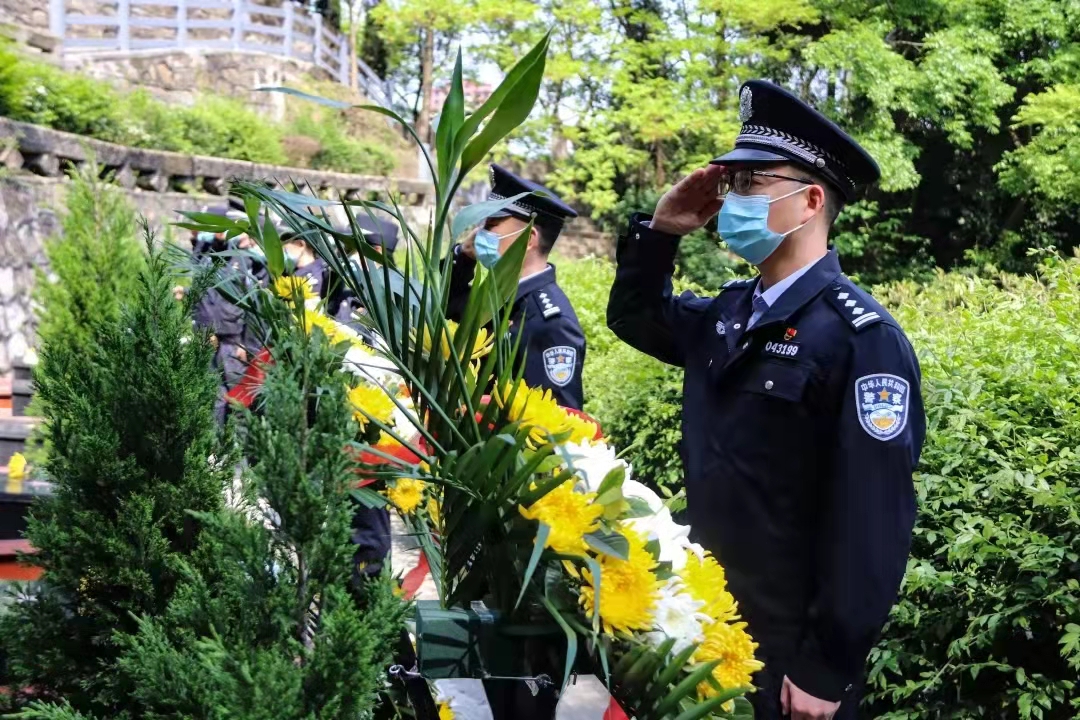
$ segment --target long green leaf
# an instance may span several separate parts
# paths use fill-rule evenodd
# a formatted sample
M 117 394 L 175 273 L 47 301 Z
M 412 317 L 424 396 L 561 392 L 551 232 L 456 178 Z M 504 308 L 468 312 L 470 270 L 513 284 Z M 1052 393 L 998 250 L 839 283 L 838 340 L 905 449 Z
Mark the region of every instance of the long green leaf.
M 436 138 L 436 147 L 440 186 L 449 187 L 456 164 L 455 138 L 464 121 L 464 98 L 462 78 L 462 55 L 459 47 L 451 79 L 450 90 L 440 113 Z
M 470 228 L 481 223 L 492 215 L 515 203 L 519 200 L 532 194 L 531 192 L 523 192 L 508 198 L 484 201 L 467 206 L 461 210 L 455 215 L 451 224 L 451 235 L 455 240 Z
M 585 542 L 595 551 L 624 561 L 628 559 L 629 548 L 629 544 L 627 540 L 623 535 L 616 533 L 591 533 L 584 536 Z
M 475 134 L 482 122 L 498 108 L 506 97 L 515 89 L 529 69 L 533 67 L 539 58 L 546 55 L 550 38 L 550 31 L 531 48 L 529 52 L 514 65 L 499 85 L 477 111 L 468 118 L 459 131 L 456 143 L 460 146 Z M 463 170 L 463 176 L 468 170 Z
M 577 653 L 577 635 L 562 616 L 560 612 L 544 594 L 539 597 L 544 606 L 564 631 L 567 639 L 567 648 L 565 662 L 564 674 L 560 688 L 560 692 L 565 688 L 569 680 Z
M 527 119 L 537 99 L 546 65 L 546 56 L 549 39 L 549 34 L 537 45 L 542 47 L 532 64 L 525 68 L 520 77 L 499 105 L 491 118 L 477 136 L 468 142 L 462 154 L 461 167 L 461 175 L 465 175 L 485 158 L 494 146 Z
M 733 691 L 726 691 L 715 697 L 709 699 L 685 711 L 677 716 L 676 720 L 699 720 L 706 717 L 721 707 L 725 703 L 742 694 L 743 691 L 738 689 Z
M 533 549 L 523 579 L 521 590 L 514 607 L 516 611 L 528 588 L 540 558 L 543 553 L 546 542 L 551 530 L 551 527 L 541 521 L 538 526 Z
M 266 258 L 266 266 L 271 275 L 275 279 L 279 277 L 284 273 L 285 263 L 283 244 L 274 225 L 269 216 L 267 216 L 262 228 L 261 239 L 262 248 Z

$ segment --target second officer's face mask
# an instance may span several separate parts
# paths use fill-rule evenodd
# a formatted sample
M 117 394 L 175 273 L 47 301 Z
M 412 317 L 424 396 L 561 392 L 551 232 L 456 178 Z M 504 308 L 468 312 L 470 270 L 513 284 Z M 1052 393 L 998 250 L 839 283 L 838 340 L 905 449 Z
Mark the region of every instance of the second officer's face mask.
M 481 229 L 477 231 L 474 241 L 474 247 L 477 259 L 480 264 L 489 269 L 494 267 L 501 256 L 500 243 L 501 239 L 520 233 L 516 231 L 501 235 L 497 235 L 492 231 L 485 229 Z
M 768 227 L 768 218 L 770 205 L 805 191 L 810 186 L 805 186 L 774 199 L 767 195 L 741 195 L 730 191 L 726 196 L 717 220 L 717 230 L 731 251 L 751 264 L 756 266 L 765 261 L 779 246 L 787 236 L 805 226 L 809 220 L 784 233 L 777 233 Z

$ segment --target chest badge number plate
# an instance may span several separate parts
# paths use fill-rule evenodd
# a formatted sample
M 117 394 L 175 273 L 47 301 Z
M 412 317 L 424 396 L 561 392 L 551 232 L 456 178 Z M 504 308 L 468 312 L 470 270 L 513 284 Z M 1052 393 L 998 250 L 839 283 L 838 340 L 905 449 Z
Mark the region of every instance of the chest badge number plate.
M 794 357 L 798 354 L 800 347 L 798 343 L 788 342 L 781 342 L 771 341 L 764 344 L 764 353 L 771 355 L 790 358 Z

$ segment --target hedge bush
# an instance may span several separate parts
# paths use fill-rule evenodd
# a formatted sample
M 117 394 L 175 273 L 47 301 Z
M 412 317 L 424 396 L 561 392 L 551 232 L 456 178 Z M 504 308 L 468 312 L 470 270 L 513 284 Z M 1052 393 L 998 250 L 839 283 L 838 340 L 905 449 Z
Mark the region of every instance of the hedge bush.
M 289 124 L 270 122 L 238 100 L 206 95 L 192 107 L 162 103 L 143 90 L 123 94 L 105 82 L 26 59 L 0 44 L 0 116 L 124 145 L 280 165 L 287 163 L 284 141 L 288 135 L 306 135 L 320 145 L 310 167 L 351 173 L 389 175 L 394 169 L 395 157 L 376 142 L 350 137 L 343 117 L 321 113 L 317 107 L 307 108 Z
M 869 663 L 867 709 L 871 717 L 888 719 L 1046 718 L 1055 720 L 1080 717 L 1080 407 L 1080 335 L 1075 320 L 1080 304 L 1080 260 L 1050 257 L 1037 278 L 992 274 L 984 278 L 940 273 L 924 286 L 909 282 L 877 288 L 874 294 L 892 309 L 909 334 L 921 361 L 929 432 L 916 478 L 920 512 L 902 596 Z M 590 345 L 584 374 L 587 406 L 634 465 L 635 472 L 674 490 L 682 479 L 678 450 L 682 374 L 620 344 L 603 324 L 613 269 L 601 260 L 559 264 L 559 278 L 582 321 Z
M 1080 339 L 1075 320 L 1080 303 L 1080 260 L 1050 258 L 1041 266 L 1039 277 L 998 276 L 987 279 L 944 273 L 924 287 L 910 283 L 895 285 L 879 293 L 908 331 L 922 364 L 929 431 L 917 479 L 920 513 L 902 598 L 871 661 L 872 706 L 881 718 L 1074 718 L 1080 716 L 1080 464 Z

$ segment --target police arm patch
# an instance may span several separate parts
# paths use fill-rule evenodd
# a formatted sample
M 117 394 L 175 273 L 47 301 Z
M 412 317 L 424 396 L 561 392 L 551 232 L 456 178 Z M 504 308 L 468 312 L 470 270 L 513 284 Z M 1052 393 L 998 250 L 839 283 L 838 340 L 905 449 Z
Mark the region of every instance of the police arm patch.
M 557 386 L 563 387 L 570 383 L 574 376 L 576 365 L 576 358 L 577 352 L 576 348 L 568 346 L 556 346 L 544 350 L 542 354 L 546 376 Z
M 908 416 L 910 382 L 896 375 L 880 373 L 864 376 L 855 381 L 854 387 L 856 408 L 861 426 L 866 433 L 877 440 L 887 441 L 899 435 L 906 427 Z

